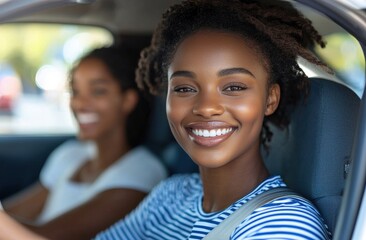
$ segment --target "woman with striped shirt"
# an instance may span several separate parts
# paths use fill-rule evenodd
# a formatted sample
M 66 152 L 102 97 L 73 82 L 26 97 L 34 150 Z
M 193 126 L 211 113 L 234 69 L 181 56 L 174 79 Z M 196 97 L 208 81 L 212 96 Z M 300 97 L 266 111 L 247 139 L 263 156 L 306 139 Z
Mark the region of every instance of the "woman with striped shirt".
M 267 126 L 269 122 L 281 128 L 288 126 L 290 111 L 308 91 L 308 78 L 295 60 L 300 56 L 314 64 L 331 71 L 309 51 L 308 47 L 316 44 L 325 47 L 321 37 L 308 20 L 287 2 L 278 1 L 236 0 L 189 0 L 173 6 L 166 12 L 153 37 L 151 46 L 143 51 L 138 70 L 138 83 L 152 92 L 167 91 L 167 115 L 171 129 L 177 141 L 199 167 L 200 174 L 177 175 L 163 182 L 128 216 L 98 235 L 95 239 L 202 239 L 223 221 L 241 207 L 270 190 L 286 186 L 280 176 L 271 176 L 265 166 L 260 151 L 261 144 L 266 150 L 272 134 Z M 268 202 L 255 210 L 248 216 L 243 218 L 230 234 L 230 239 L 327 239 L 331 237 L 319 213 L 311 203 L 295 196 L 284 196 Z

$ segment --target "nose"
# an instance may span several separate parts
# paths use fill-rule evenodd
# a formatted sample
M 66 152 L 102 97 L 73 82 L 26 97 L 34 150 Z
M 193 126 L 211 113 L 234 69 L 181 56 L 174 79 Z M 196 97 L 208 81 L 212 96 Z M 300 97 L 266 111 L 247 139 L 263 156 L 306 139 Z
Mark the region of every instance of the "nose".
M 220 96 L 217 95 L 219 94 L 211 93 L 204 93 L 206 94 L 202 94 L 197 97 L 197 100 L 193 108 L 193 114 L 201 116 L 205 118 L 210 118 L 214 116 L 223 114 L 225 110 L 224 106 L 221 104 L 220 100 Z

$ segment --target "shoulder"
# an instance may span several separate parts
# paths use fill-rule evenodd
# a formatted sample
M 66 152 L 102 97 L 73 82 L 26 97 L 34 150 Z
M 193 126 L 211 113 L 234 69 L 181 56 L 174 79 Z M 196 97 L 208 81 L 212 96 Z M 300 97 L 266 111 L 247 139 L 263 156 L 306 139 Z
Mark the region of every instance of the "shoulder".
M 93 155 L 94 150 L 94 146 L 90 143 L 86 143 L 75 140 L 68 140 L 56 148 L 50 155 L 46 162 L 45 168 L 50 167 L 54 165 L 58 167 L 65 166 L 72 164 L 72 165 L 76 164 L 80 161 L 82 160 L 83 162 L 87 158 Z
M 270 239 L 274 238 L 289 239 L 328 239 L 329 235 L 328 230 L 316 208 L 307 200 L 294 196 L 285 197 L 285 196 L 272 201 L 255 210 L 251 215 L 240 224 L 233 234 L 233 239 L 245 239 L 260 236 L 258 239 Z
M 170 177 L 161 183 L 162 188 L 163 186 L 168 191 L 176 191 L 178 188 L 182 191 L 186 191 L 189 193 L 202 189 L 202 186 L 199 174 L 197 173 L 193 173 L 189 174 L 176 174 Z
M 47 161 L 51 161 L 55 159 L 62 158 L 66 156 L 74 156 L 87 155 L 91 155 L 93 151 L 93 145 L 90 143 L 86 143 L 73 139 L 74 140 L 69 140 L 63 143 L 54 150 Z
M 93 154 L 93 146 L 87 143 L 85 143 L 75 140 L 68 140 L 55 149 L 50 155 L 44 165 L 42 169 L 40 175 L 41 184 L 48 188 L 52 186 L 63 173 L 70 171 L 76 167 L 82 162 L 86 160 L 89 156 Z
M 154 194 L 159 201 L 163 201 L 165 202 L 169 199 L 175 200 L 180 199 L 186 199 L 190 197 L 196 196 L 202 192 L 202 186 L 200 178 L 196 172 L 192 174 L 178 174 L 174 175 L 163 181 L 153 190 L 152 194 Z
M 176 174 L 168 178 L 160 183 L 157 188 L 165 189 L 163 190 L 167 192 L 167 193 L 171 193 L 175 192 L 179 190 L 183 193 L 187 192 L 187 194 L 197 191 L 202 189 L 202 187 L 199 175 L 197 173 L 193 173 L 191 174 Z
M 167 177 L 166 169 L 159 159 L 153 155 L 150 151 L 143 147 L 136 147 L 123 156 L 106 170 L 96 182 L 96 188 L 100 191 L 112 188 L 128 188 L 138 190 L 144 192 L 148 192 L 161 181 Z
M 119 160 L 116 164 L 117 165 L 129 165 L 130 167 L 134 167 L 139 169 L 143 168 L 145 169 L 149 169 L 153 170 L 158 171 L 164 171 L 165 173 L 165 168 L 162 163 L 162 161 L 155 156 L 152 152 L 145 147 L 141 146 L 137 147 L 136 147 L 129 152 Z

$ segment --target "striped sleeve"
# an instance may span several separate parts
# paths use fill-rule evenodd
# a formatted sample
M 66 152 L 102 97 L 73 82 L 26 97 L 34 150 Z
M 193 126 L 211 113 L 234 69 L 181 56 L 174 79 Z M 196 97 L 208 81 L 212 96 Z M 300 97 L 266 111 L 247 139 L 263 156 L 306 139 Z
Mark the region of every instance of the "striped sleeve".
M 169 229 L 163 229 L 165 228 L 157 225 L 162 220 L 158 218 L 164 218 L 169 216 L 169 212 L 161 212 L 165 205 L 169 205 L 174 203 L 174 193 L 178 192 L 176 186 L 180 181 L 182 176 L 178 176 L 174 177 L 171 177 L 163 181 L 155 187 L 152 191 L 143 201 L 140 205 L 125 218 L 119 221 L 107 229 L 96 236 L 95 240 L 118 240 L 116 239 L 131 240 L 155 239 L 159 240 L 164 238 L 158 236 L 164 236 L 167 240 L 174 232 L 169 233 Z
M 309 203 L 300 199 L 291 197 L 289 198 L 282 198 L 271 202 L 257 209 L 246 219 L 238 226 L 231 236 L 231 240 L 240 240 L 249 239 L 253 240 L 284 239 L 294 239 L 298 240 L 313 239 L 325 240 L 330 239 L 330 234 L 326 226 L 322 221 L 321 217 L 317 210 Z

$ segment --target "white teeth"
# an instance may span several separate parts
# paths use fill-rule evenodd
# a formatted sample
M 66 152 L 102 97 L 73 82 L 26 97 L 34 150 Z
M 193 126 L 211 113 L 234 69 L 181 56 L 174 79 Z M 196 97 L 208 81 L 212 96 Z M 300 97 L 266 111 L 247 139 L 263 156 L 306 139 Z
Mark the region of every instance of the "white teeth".
M 82 124 L 88 124 L 96 122 L 99 120 L 99 115 L 95 113 L 79 113 L 75 115 L 77 116 L 76 117 L 79 123 Z
M 218 136 L 222 135 L 222 133 L 221 129 L 218 129 L 216 133 Z
M 213 129 L 209 130 L 203 129 L 193 129 L 192 132 L 195 135 L 202 137 L 206 137 L 206 138 L 210 137 L 214 137 L 224 135 L 228 133 L 232 132 L 233 129 L 231 128 L 225 128 L 223 129 Z
M 207 130 L 203 130 L 203 136 L 205 137 L 209 137 L 210 135 L 209 131 Z
M 216 135 L 216 131 L 214 130 L 210 130 L 209 135 L 211 137 L 215 137 Z

